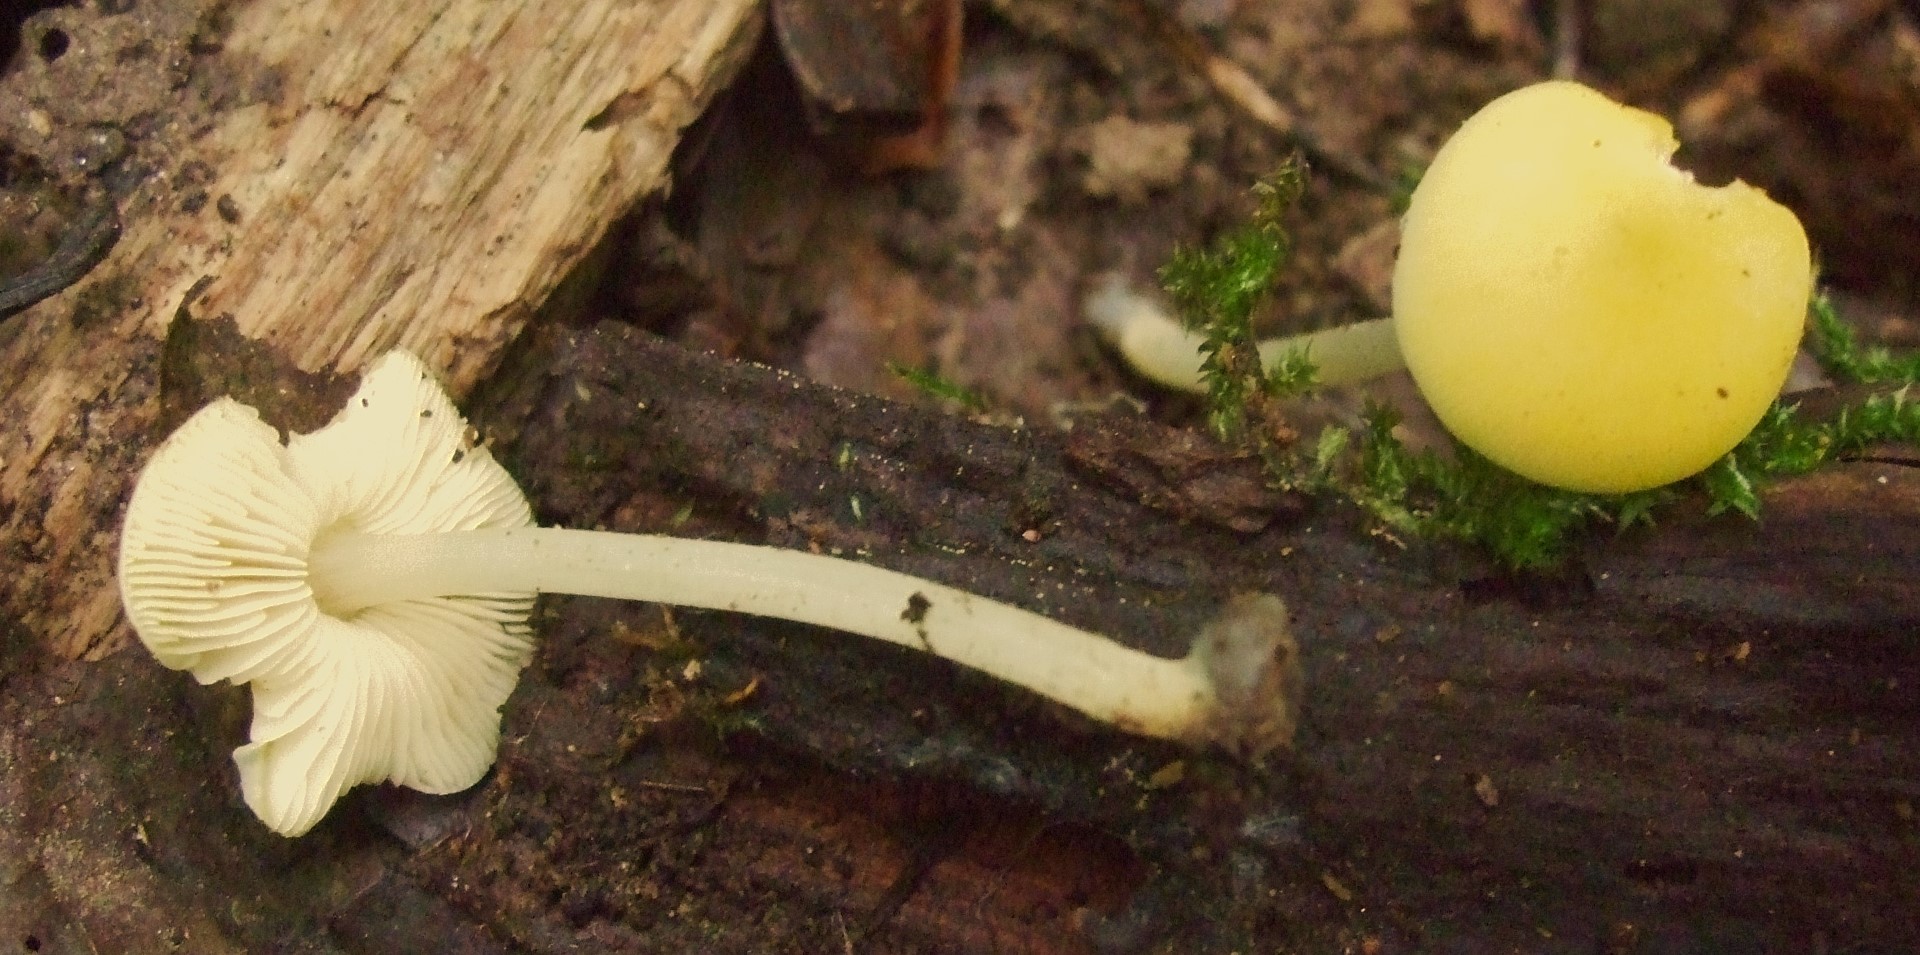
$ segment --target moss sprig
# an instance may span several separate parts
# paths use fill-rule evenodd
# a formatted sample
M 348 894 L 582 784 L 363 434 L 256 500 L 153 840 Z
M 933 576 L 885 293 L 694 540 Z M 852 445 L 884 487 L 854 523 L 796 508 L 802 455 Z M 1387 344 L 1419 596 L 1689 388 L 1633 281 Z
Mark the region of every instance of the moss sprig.
M 1819 420 L 1803 414 L 1799 402 L 1777 401 L 1755 429 L 1735 449 L 1702 474 L 1701 479 L 1709 497 L 1709 515 L 1734 510 L 1757 520 L 1761 512 L 1757 488 L 1769 480 L 1804 474 L 1882 444 L 1920 445 L 1920 404 L 1909 398 L 1915 369 L 1898 377 L 1871 382 L 1889 387 L 1870 392 Z M 1887 355 L 1893 363 L 1906 360 Z
M 1842 382 L 1872 384 L 1889 382 L 1912 383 L 1920 380 L 1920 355 L 1897 355 L 1884 346 L 1862 346 L 1855 331 L 1839 314 L 1828 294 L 1817 293 L 1809 306 L 1808 332 L 1805 345 L 1830 376 Z
M 1859 393 L 1830 413 L 1815 418 L 1804 413 L 1800 402 L 1788 399 L 1777 400 L 1750 434 L 1730 453 L 1701 476 L 1710 500 L 1709 513 L 1735 510 L 1757 520 L 1760 509 L 1756 487 L 1768 480 L 1808 473 L 1824 465 L 1881 444 L 1920 446 L 1920 404 L 1910 399 L 1909 390 L 1920 378 L 1920 355 L 1900 355 L 1883 346 L 1861 344 L 1852 326 L 1843 318 L 1824 291 L 1810 301 L 1805 346 L 1838 385 Z
M 1271 373 L 1263 369 L 1256 345 L 1252 318 L 1291 253 L 1292 244 L 1282 220 L 1304 191 L 1308 169 L 1297 152 L 1252 189 L 1256 209 L 1250 221 L 1229 231 L 1206 248 L 1179 248 L 1159 275 L 1186 326 L 1204 336 L 1202 369 L 1212 430 L 1225 441 L 1248 435 L 1250 417 L 1264 424 L 1278 423 L 1268 400 L 1309 386 L 1314 371 L 1304 355 L 1284 363 Z M 1263 446 L 1272 444 L 1267 428 L 1255 428 L 1254 439 Z
M 988 410 L 988 402 L 981 394 L 930 368 L 923 368 L 907 365 L 899 362 L 889 361 L 886 366 L 889 372 L 927 396 L 938 401 L 949 402 L 968 412 L 979 413 Z

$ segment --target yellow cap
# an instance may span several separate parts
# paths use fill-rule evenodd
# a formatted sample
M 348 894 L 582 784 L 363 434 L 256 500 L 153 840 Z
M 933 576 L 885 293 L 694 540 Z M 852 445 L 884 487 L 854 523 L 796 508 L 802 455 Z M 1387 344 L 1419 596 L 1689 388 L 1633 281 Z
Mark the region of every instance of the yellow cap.
M 1806 234 L 1794 214 L 1745 182 L 1707 188 L 1668 162 L 1678 144 L 1664 118 L 1618 104 L 1578 83 L 1554 81 L 1523 88 L 1487 104 L 1443 146 L 1411 199 L 1393 282 L 1394 322 L 1407 365 L 1436 414 L 1459 440 L 1502 466 L 1541 483 L 1582 491 L 1626 493 L 1694 475 L 1725 453 L 1752 429 L 1785 382 L 1801 332 L 1813 276 Z

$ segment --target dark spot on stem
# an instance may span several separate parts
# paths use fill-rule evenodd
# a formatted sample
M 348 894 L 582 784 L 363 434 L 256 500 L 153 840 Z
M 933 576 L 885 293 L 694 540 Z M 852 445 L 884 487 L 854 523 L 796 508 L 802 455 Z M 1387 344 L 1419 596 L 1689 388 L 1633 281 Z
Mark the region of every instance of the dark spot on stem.
M 925 619 L 931 607 L 931 601 L 921 593 L 915 592 L 909 597 L 906 608 L 901 615 L 901 619 L 914 625 L 916 633 L 924 650 L 930 653 L 936 652 L 932 646 L 925 623 Z
M 931 601 L 921 593 L 915 592 L 908 600 L 906 608 L 901 615 L 902 620 L 915 624 L 922 624 L 925 620 L 927 614 L 931 607 Z

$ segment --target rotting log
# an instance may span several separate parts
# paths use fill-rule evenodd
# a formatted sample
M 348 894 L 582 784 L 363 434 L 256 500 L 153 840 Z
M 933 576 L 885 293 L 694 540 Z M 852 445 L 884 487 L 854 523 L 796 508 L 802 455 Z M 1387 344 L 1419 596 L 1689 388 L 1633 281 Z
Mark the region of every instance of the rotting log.
M 1769 490 L 1765 519 L 1676 517 L 1657 529 L 1589 540 L 1567 577 L 1544 589 L 1509 585 L 1447 548 L 1400 547 L 1339 504 L 1259 495 L 1252 463 L 1202 441 L 1171 463 L 1164 439 L 1111 419 L 1062 435 L 997 427 L 809 385 L 763 369 L 719 363 L 622 328 L 559 336 L 487 399 L 480 416 L 551 521 L 704 533 L 845 552 L 1013 600 L 1169 655 L 1229 592 L 1256 588 L 1284 595 L 1294 607 L 1311 682 L 1297 757 L 1250 769 L 1100 732 L 968 674 L 779 625 L 681 614 L 715 697 L 750 686 L 751 737 L 830 768 L 849 804 L 863 801 L 857 779 L 945 784 L 959 818 L 902 821 L 900 831 L 987 826 L 1023 811 L 1081 834 L 1056 856 L 1016 861 L 1076 880 L 1087 856 L 1136 872 L 1125 904 L 1047 925 L 996 895 L 993 873 L 903 902 L 881 950 L 1011 938 L 1062 951 L 1113 934 L 1173 951 L 1326 950 L 1372 935 L 1393 951 L 1830 951 L 1895 949 L 1920 935 L 1920 576 L 1920 471 L 1897 460 L 1861 460 Z M 645 625 L 600 605 L 566 604 L 503 757 L 511 784 L 491 794 L 492 824 L 429 856 L 429 871 L 473 876 L 517 838 L 563 821 L 604 854 L 571 875 L 618 894 L 625 878 L 602 869 L 639 822 L 604 804 L 610 781 L 671 768 L 673 747 L 550 722 L 556 710 L 644 713 L 659 700 L 634 682 L 637 655 L 606 645 L 608 633 Z M 734 810 L 713 792 L 637 797 L 680 826 L 690 812 L 710 822 L 715 853 L 729 846 L 764 865 L 764 847 L 721 835 L 768 825 L 751 810 Z M 650 874 L 664 910 L 684 903 L 724 926 L 741 900 L 695 898 L 689 871 Z M 768 876 L 805 900 L 826 891 L 802 872 Z M 842 883 L 844 905 L 885 907 L 888 899 Z M 621 924 L 648 925 L 649 905 L 635 905 Z M 752 930 L 738 930 L 731 950 L 753 950 Z M 964 870 L 967 848 L 934 853 Z M 519 891 L 558 888 L 528 875 Z
M 507 709 L 499 770 L 464 798 L 360 790 L 311 835 L 291 843 L 265 833 L 240 806 L 227 751 L 245 734 L 244 692 L 199 686 L 135 653 L 82 664 L 0 647 L 0 875 L 0 930 L 132 952 L 184 931 L 207 950 L 365 951 L 370 940 L 442 940 L 464 951 L 1040 951 L 1452 951 L 1901 951 L 1920 930 L 1920 646 L 1920 473 L 1896 463 L 1860 461 L 1768 491 L 1766 521 L 1684 519 L 1582 547 L 1574 585 L 1528 592 L 1488 584 L 1460 554 L 1380 537 L 1338 503 L 1260 496 L 1251 461 L 1200 440 L 1177 453 L 1111 419 L 1066 433 L 1008 427 L 826 388 L 763 368 L 721 362 L 624 327 L 542 328 L 468 404 L 547 522 L 720 537 L 837 551 L 994 595 L 1171 654 L 1229 591 L 1269 589 L 1293 604 L 1310 680 L 1297 753 L 1258 767 L 1130 738 L 923 655 L 780 622 L 579 599 L 544 602 L 539 655 Z
M 162 341 L 192 333 L 179 323 L 227 320 L 249 341 L 266 345 L 261 388 L 271 392 L 303 371 L 322 383 L 396 344 L 411 347 L 447 372 L 452 389 L 462 394 L 486 372 L 554 288 L 637 199 L 664 186 L 672 148 L 753 45 L 762 16 L 754 0 L 570 0 L 532 5 L 465 0 L 260 0 L 209 8 L 191 74 L 209 114 L 167 117 L 137 151 L 120 205 L 124 233 L 110 255 L 80 284 L 7 321 L 0 337 L 0 489 L 0 612 L 59 656 L 100 656 L 126 642 L 110 570 L 119 504 L 160 423 Z M 249 391 L 244 380 L 215 389 Z

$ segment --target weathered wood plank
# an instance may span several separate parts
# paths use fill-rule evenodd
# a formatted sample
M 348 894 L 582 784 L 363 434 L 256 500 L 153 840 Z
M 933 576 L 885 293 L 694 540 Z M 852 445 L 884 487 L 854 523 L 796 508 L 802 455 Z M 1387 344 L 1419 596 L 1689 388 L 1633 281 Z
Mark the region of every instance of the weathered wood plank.
M 110 569 L 119 504 L 158 422 L 160 344 L 176 319 L 226 319 L 288 368 L 324 375 L 352 371 L 370 356 L 402 344 L 428 357 L 462 393 L 486 371 L 547 295 L 634 200 L 665 185 L 670 154 L 679 137 L 750 49 L 761 19 L 755 0 L 571 0 L 533 5 L 454 0 L 396 4 L 367 0 L 263 0 L 230 8 L 230 22 L 199 42 L 220 47 L 197 74 L 222 89 L 213 115 L 178 118 L 180 139 L 123 200 L 125 235 L 87 281 L 10 320 L 0 335 L 0 444 L 0 550 L 11 565 L 0 578 L 0 611 L 61 655 L 101 654 L 124 641 Z M 218 216 L 179 199 L 187 185 L 218 198 Z

